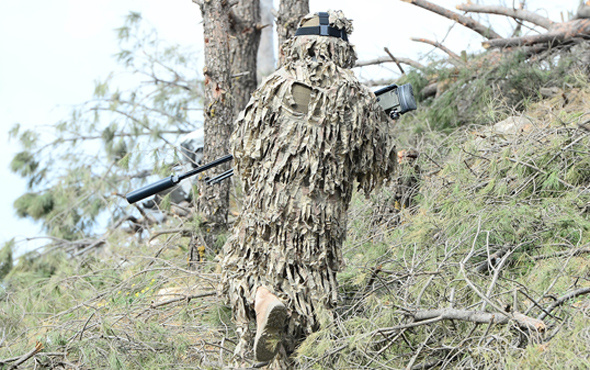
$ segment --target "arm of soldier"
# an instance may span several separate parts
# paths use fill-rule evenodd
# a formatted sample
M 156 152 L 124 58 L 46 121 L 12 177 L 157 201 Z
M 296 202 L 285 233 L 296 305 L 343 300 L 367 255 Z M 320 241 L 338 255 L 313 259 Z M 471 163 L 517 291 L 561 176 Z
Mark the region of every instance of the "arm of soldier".
M 393 126 L 392 122 L 387 116 L 383 110 L 376 102 L 376 98 L 373 93 L 369 91 L 365 91 L 360 118 L 362 120 L 361 133 L 358 150 L 355 156 L 360 163 L 356 167 L 355 176 L 360 188 L 368 195 L 374 189 L 379 186 L 394 173 L 397 165 L 397 159 Z
M 269 109 L 269 97 L 262 94 L 257 90 L 253 95 L 246 107 L 239 115 L 234 124 L 234 130 L 230 138 L 230 151 L 234 158 L 234 168 L 242 179 L 246 179 L 252 177 L 252 170 L 257 164 L 263 156 L 265 151 L 264 147 L 265 143 L 264 136 L 266 135 L 265 131 L 270 114 Z

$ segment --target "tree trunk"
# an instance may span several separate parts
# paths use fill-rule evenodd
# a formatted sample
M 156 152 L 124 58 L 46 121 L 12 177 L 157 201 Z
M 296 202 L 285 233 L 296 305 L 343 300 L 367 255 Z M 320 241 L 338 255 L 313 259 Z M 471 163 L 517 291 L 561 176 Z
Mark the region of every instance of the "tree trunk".
M 199 3 L 202 13 L 204 33 L 204 45 L 205 63 L 204 72 L 205 78 L 204 95 L 204 162 L 208 162 L 228 154 L 229 148 L 229 137 L 231 133 L 233 120 L 233 112 L 230 87 L 230 68 L 229 35 L 230 24 L 228 4 L 226 0 L 208 0 Z M 216 231 L 226 228 L 229 204 L 229 182 L 225 181 L 216 185 L 210 186 L 202 186 L 200 196 L 197 202 L 197 209 L 204 219 L 206 226 L 203 230 L 212 237 L 206 237 L 208 245 L 213 242 Z M 228 169 L 231 165 L 227 163 L 208 171 L 207 175 L 211 177 Z
M 260 83 L 262 79 L 274 72 L 276 66 L 276 62 L 274 48 L 273 28 L 274 18 L 272 13 L 273 9 L 273 4 L 272 0 L 260 0 L 261 16 L 261 22 L 264 27 L 261 32 L 260 45 L 258 51 L 257 62 L 258 82 Z
M 257 83 L 257 54 L 260 42 L 260 36 L 262 28 L 260 21 L 260 4 L 259 0 L 239 0 L 238 4 L 232 8 L 230 12 L 231 20 L 231 31 L 232 37 L 230 42 L 231 66 L 231 72 L 232 76 L 231 85 L 231 90 L 234 104 L 233 110 L 236 115 L 245 107 L 252 93 L 256 89 Z
M 294 36 L 296 29 L 301 18 L 309 13 L 309 0 L 281 0 L 279 8 L 279 12 L 277 18 L 277 30 L 279 45 L 288 39 Z

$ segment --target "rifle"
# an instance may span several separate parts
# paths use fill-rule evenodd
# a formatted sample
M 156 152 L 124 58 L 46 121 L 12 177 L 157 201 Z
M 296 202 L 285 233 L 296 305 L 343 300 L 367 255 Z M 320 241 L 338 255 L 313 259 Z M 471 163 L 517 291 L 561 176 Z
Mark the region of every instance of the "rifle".
M 181 181 L 187 178 L 229 161 L 234 157 L 230 154 L 203 165 L 180 175 L 172 175 L 170 176 L 131 192 L 126 195 L 126 199 L 130 205 L 131 204 L 144 199 L 150 196 L 173 187 L 177 185 Z
M 417 107 L 414 97 L 411 84 L 400 85 L 393 84 L 373 92 L 377 97 L 377 102 L 392 119 L 397 119 L 400 115 L 416 109 Z M 129 204 L 132 204 L 162 191 L 169 189 L 177 185 L 180 181 L 233 159 L 233 155 L 227 155 L 178 176 L 173 175 L 133 191 L 127 194 L 126 198 Z M 233 176 L 233 169 L 230 169 L 210 179 L 206 179 L 206 185 L 213 185 Z
M 417 109 L 417 105 L 414 97 L 412 85 L 408 83 L 400 86 L 393 84 L 375 91 L 374 94 L 376 95 L 378 104 L 383 108 L 390 118 L 395 119 L 408 112 Z M 213 178 L 205 180 L 207 185 L 213 185 L 233 176 L 233 169 L 231 169 Z

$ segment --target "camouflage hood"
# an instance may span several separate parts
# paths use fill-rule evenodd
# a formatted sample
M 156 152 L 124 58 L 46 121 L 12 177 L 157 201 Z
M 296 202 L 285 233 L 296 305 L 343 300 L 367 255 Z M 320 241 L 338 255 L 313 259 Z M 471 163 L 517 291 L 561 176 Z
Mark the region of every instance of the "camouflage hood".
M 284 58 L 284 66 L 288 69 L 293 69 L 295 64 L 304 64 L 313 71 L 318 65 L 320 60 L 324 64 L 329 61 L 342 68 L 352 68 L 356 62 L 357 58 L 354 46 L 348 42 L 336 37 L 311 35 L 309 36 L 296 36 L 286 41 L 281 47 Z M 345 18 L 344 14 L 340 11 L 329 11 L 330 26 L 339 29 L 345 30 L 347 34 L 353 33 L 353 28 L 351 20 Z M 312 13 L 301 19 L 300 27 L 307 26 L 317 18 L 317 14 Z

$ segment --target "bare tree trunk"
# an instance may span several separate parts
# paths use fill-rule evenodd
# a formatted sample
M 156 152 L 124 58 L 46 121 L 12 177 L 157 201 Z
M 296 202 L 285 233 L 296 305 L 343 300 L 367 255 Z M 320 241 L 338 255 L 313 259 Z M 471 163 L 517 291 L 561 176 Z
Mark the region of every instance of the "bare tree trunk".
M 276 61 L 274 49 L 274 38 L 273 25 L 274 21 L 273 12 L 273 4 L 272 0 L 260 0 L 261 20 L 263 27 L 261 34 L 260 45 L 258 51 L 257 62 L 258 82 L 259 82 L 274 71 L 276 67 Z
M 277 30 L 279 45 L 288 39 L 294 36 L 296 29 L 301 18 L 309 13 L 309 0 L 281 0 L 277 17 Z
M 203 20 L 205 65 L 204 70 L 205 79 L 204 120 L 204 163 L 228 154 L 229 147 L 228 143 L 232 128 L 233 118 L 233 111 L 230 90 L 229 15 L 229 8 L 226 0 L 209 0 L 196 2 L 200 5 Z M 229 182 L 225 181 L 212 186 L 203 186 L 197 204 L 197 208 L 204 218 L 207 225 L 205 230 L 208 234 L 215 235 L 217 230 L 222 230 L 226 227 L 229 205 Z M 207 175 L 212 176 L 216 173 L 220 173 L 228 169 L 231 164 L 223 164 L 209 171 Z M 207 243 L 211 243 L 215 239 L 206 237 Z
M 256 89 L 257 83 L 257 55 L 260 42 L 260 36 L 262 28 L 260 21 L 260 0 L 239 0 L 238 4 L 232 8 L 230 12 L 231 20 L 231 31 L 232 37 L 230 43 L 231 65 L 231 88 L 234 106 L 233 110 L 236 115 L 246 106 L 252 92 Z

